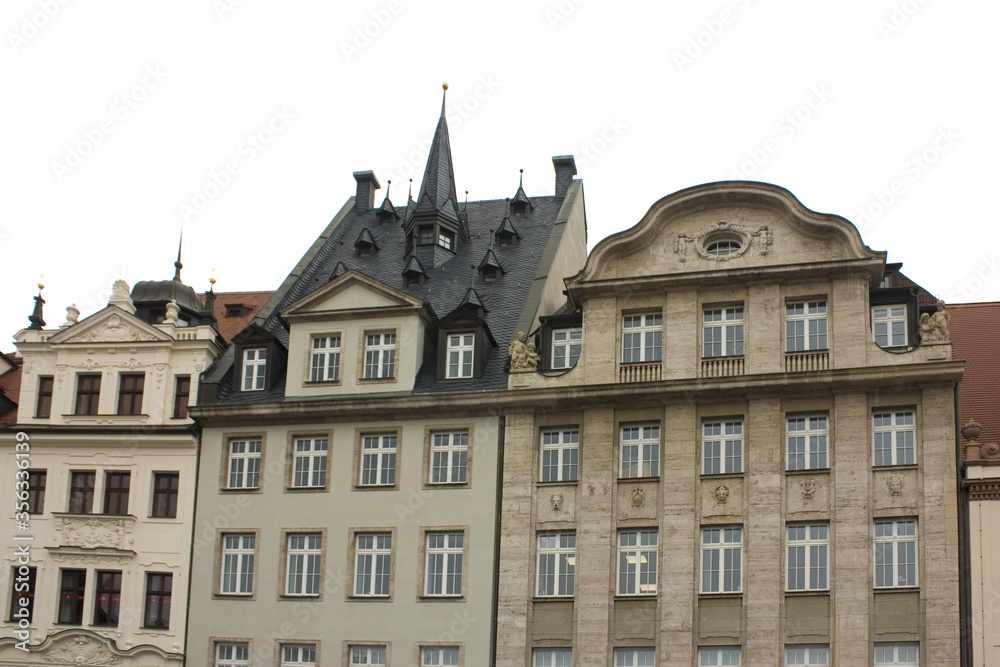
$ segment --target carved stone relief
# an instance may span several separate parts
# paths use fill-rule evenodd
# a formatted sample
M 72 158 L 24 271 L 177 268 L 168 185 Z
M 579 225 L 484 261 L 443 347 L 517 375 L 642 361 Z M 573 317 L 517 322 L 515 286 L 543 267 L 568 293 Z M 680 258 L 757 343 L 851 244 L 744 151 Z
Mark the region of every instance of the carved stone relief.
M 112 315 L 108 320 L 80 340 L 80 342 L 114 342 L 137 341 L 150 341 L 157 340 L 154 336 L 135 327 L 126 322 L 116 315 Z
M 814 498 L 817 486 L 816 481 L 810 479 L 800 481 L 800 486 L 802 497 L 808 499 Z
M 560 493 L 553 493 L 550 498 L 550 503 L 553 511 L 558 511 L 561 509 L 564 499 L 563 495 Z
M 887 486 L 891 495 L 893 496 L 897 496 L 901 495 L 903 488 L 903 482 L 901 478 L 897 476 L 890 476 L 887 480 Z
M 772 234 L 768 226 L 762 225 L 756 229 L 752 229 L 727 221 L 719 221 L 713 225 L 709 225 L 694 235 L 679 233 L 673 247 L 681 262 L 686 262 L 687 245 L 691 244 L 700 258 L 713 261 L 724 261 L 738 257 L 746 253 L 750 249 L 752 242 L 756 240 L 758 252 L 762 255 L 766 255 L 770 246 L 773 242 Z M 740 247 L 726 254 L 713 254 L 708 252 L 707 244 L 713 241 L 716 235 L 721 239 L 730 238 L 734 240 L 739 239 Z
M 121 664 L 121 658 L 113 652 L 109 645 L 93 637 L 79 635 L 58 640 L 47 652 L 46 658 L 53 662 L 63 664 L 101 666 Z
M 641 488 L 636 488 L 632 490 L 631 497 L 631 502 L 634 507 L 641 507 L 645 502 L 646 496 L 645 491 Z
M 730 494 L 730 491 L 728 487 L 724 485 L 719 485 L 714 490 L 713 494 L 716 499 L 717 503 L 726 503 L 728 498 Z

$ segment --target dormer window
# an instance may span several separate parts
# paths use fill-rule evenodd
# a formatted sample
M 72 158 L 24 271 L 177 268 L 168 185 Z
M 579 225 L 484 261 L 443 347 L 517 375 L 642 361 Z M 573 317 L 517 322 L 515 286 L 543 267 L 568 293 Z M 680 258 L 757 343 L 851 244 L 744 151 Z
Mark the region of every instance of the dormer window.
M 446 379 L 464 379 L 473 377 L 473 367 L 475 343 L 475 334 L 470 333 L 457 333 L 448 335 L 447 348 L 447 357 L 448 361 Z
M 581 328 L 572 328 L 570 329 L 553 329 L 552 334 L 552 355 L 551 368 L 556 369 L 567 369 L 575 366 L 582 352 L 583 337 Z
M 263 390 L 265 387 L 266 362 L 267 352 L 266 348 L 252 348 L 243 350 L 243 378 L 242 387 L 243 391 L 252 391 Z
M 243 304 L 226 304 L 225 309 L 225 318 L 237 318 L 242 317 L 249 311 Z
M 453 250 L 454 246 L 454 234 L 442 228 L 439 228 L 438 237 L 438 245 L 448 250 Z
M 720 256 L 728 255 L 734 253 L 739 250 L 742 246 L 739 240 L 733 239 L 723 239 L 710 242 L 706 247 L 706 252 L 711 255 Z
M 484 283 L 495 283 L 497 279 L 498 275 L 498 270 L 494 267 L 488 266 L 481 269 L 481 273 L 482 279 Z
M 876 344 L 881 347 L 890 347 L 905 346 L 907 342 L 907 309 L 905 305 L 897 304 L 896 305 L 878 306 L 872 308 L 872 330 Z
M 417 241 L 418 245 L 434 244 L 435 240 L 434 235 L 434 227 L 431 225 L 423 225 L 418 227 L 417 234 Z

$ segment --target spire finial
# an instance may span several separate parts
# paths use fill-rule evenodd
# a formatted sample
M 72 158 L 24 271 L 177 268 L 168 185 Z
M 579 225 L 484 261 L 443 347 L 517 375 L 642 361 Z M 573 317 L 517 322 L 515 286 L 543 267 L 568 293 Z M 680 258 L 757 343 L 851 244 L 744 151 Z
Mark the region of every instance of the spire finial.
M 389 199 L 389 196 L 391 188 L 391 180 L 388 180 L 387 182 L 386 199 Z
M 215 274 L 216 270 L 215 268 L 212 268 L 212 274 L 209 279 L 210 285 L 210 292 L 214 292 L 214 285 L 215 285 L 217 281 L 214 274 Z
M 467 189 L 465 192 L 465 199 L 464 208 L 467 215 L 468 196 L 469 192 Z
M 523 188 L 523 175 L 524 171 L 523 168 L 519 170 L 520 174 L 519 183 L 519 188 Z
M 45 302 L 41 293 L 44 288 L 44 284 L 40 281 L 45 276 L 42 275 L 37 285 L 39 290 L 38 295 L 34 297 L 35 305 L 32 313 L 29 317 L 30 324 L 28 329 L 33 330 L 42 330 L 45 325 L 43 317 L 43 306 Z
M 494 238 L 494 234 L 495 230 L 491 228 L 489 230 L 489 249 L 492 250 L 493 248 Z
M 412 200 L 412 187 L 413 179 L 411 178 L 410 177 L 409 182 L 408 200 Z
M 442 118 L 445 114 L 445 110 L 446 94 L 449 87 L 447 82 L 443 82 L 442 85 L 443 92 L 442 99 L 442 108 L 441 112 Z
M 181 278 L 180 274 L 182 267 L 181 259 L 181 255 L 183 235 L 183 231 L 181 231 L 178 247 L 178 254 L 177 259 L 174 264 L 175 270 L 173 281 L 180 282 Z
M 478 267 L 474 264 L 470 264 L 471 270 L 472 268 L 470 279 L 470 289 L 474 289 L 476 279 L 478 271 Z

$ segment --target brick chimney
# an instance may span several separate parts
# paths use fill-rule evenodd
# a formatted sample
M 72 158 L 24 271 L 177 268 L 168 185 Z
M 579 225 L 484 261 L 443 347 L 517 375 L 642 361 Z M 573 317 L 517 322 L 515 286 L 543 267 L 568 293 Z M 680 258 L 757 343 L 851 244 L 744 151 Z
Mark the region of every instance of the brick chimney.
M 570 155 L 554 156 L 552 159 L 556 175 L 555 182 L 555 197 L 559 198 L 565 196 L 569 186 L 577 172 L 574 156 Z
M 354 172 L 353 175 L 357 182 L 357 190 L 355 206 L 355 210 L 360 213 L 363 213 L 367 210 L 374 208 L 375 194 L 375 190 L 380 189 L 380 184 L 372 170 Z

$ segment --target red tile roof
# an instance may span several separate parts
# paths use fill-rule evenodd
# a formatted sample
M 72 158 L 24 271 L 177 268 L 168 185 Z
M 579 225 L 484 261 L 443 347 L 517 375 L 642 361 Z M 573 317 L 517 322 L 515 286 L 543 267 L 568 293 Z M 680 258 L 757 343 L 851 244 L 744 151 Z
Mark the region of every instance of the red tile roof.
M 965 372 L 960 387 L 961 424 L 973 419 L 983 426 L 982 442 L 1000 442 L 1000 301 L 985 303 L 947 304 L 947 311 L 950 316 L 950 332 L 954 358 L 966 361 Z
M 12 352 L 4 355 L 8 360 L 15 364 L 15 368 L 0 376 L 0 395 L 7 400 L 0 400 L 0 425 L 7 426 L 13 425 L 16 421 L 17 413 L 16 405 L 19 398 L 22 370 L 21 359 Z M 11 403 L 14 407 L 10 408 Z
M 254 292 L 219 292 L 215 293 L 214 314 L 217 320 L 219 333 L 227 343 L 253 319 L 274 293 L 273 291 L 258 291 Z M 242 306 L 242 313 L 238 316 L 226 318 L 227 306 Z M 204 293 L 200 296 L 204 302 Z

